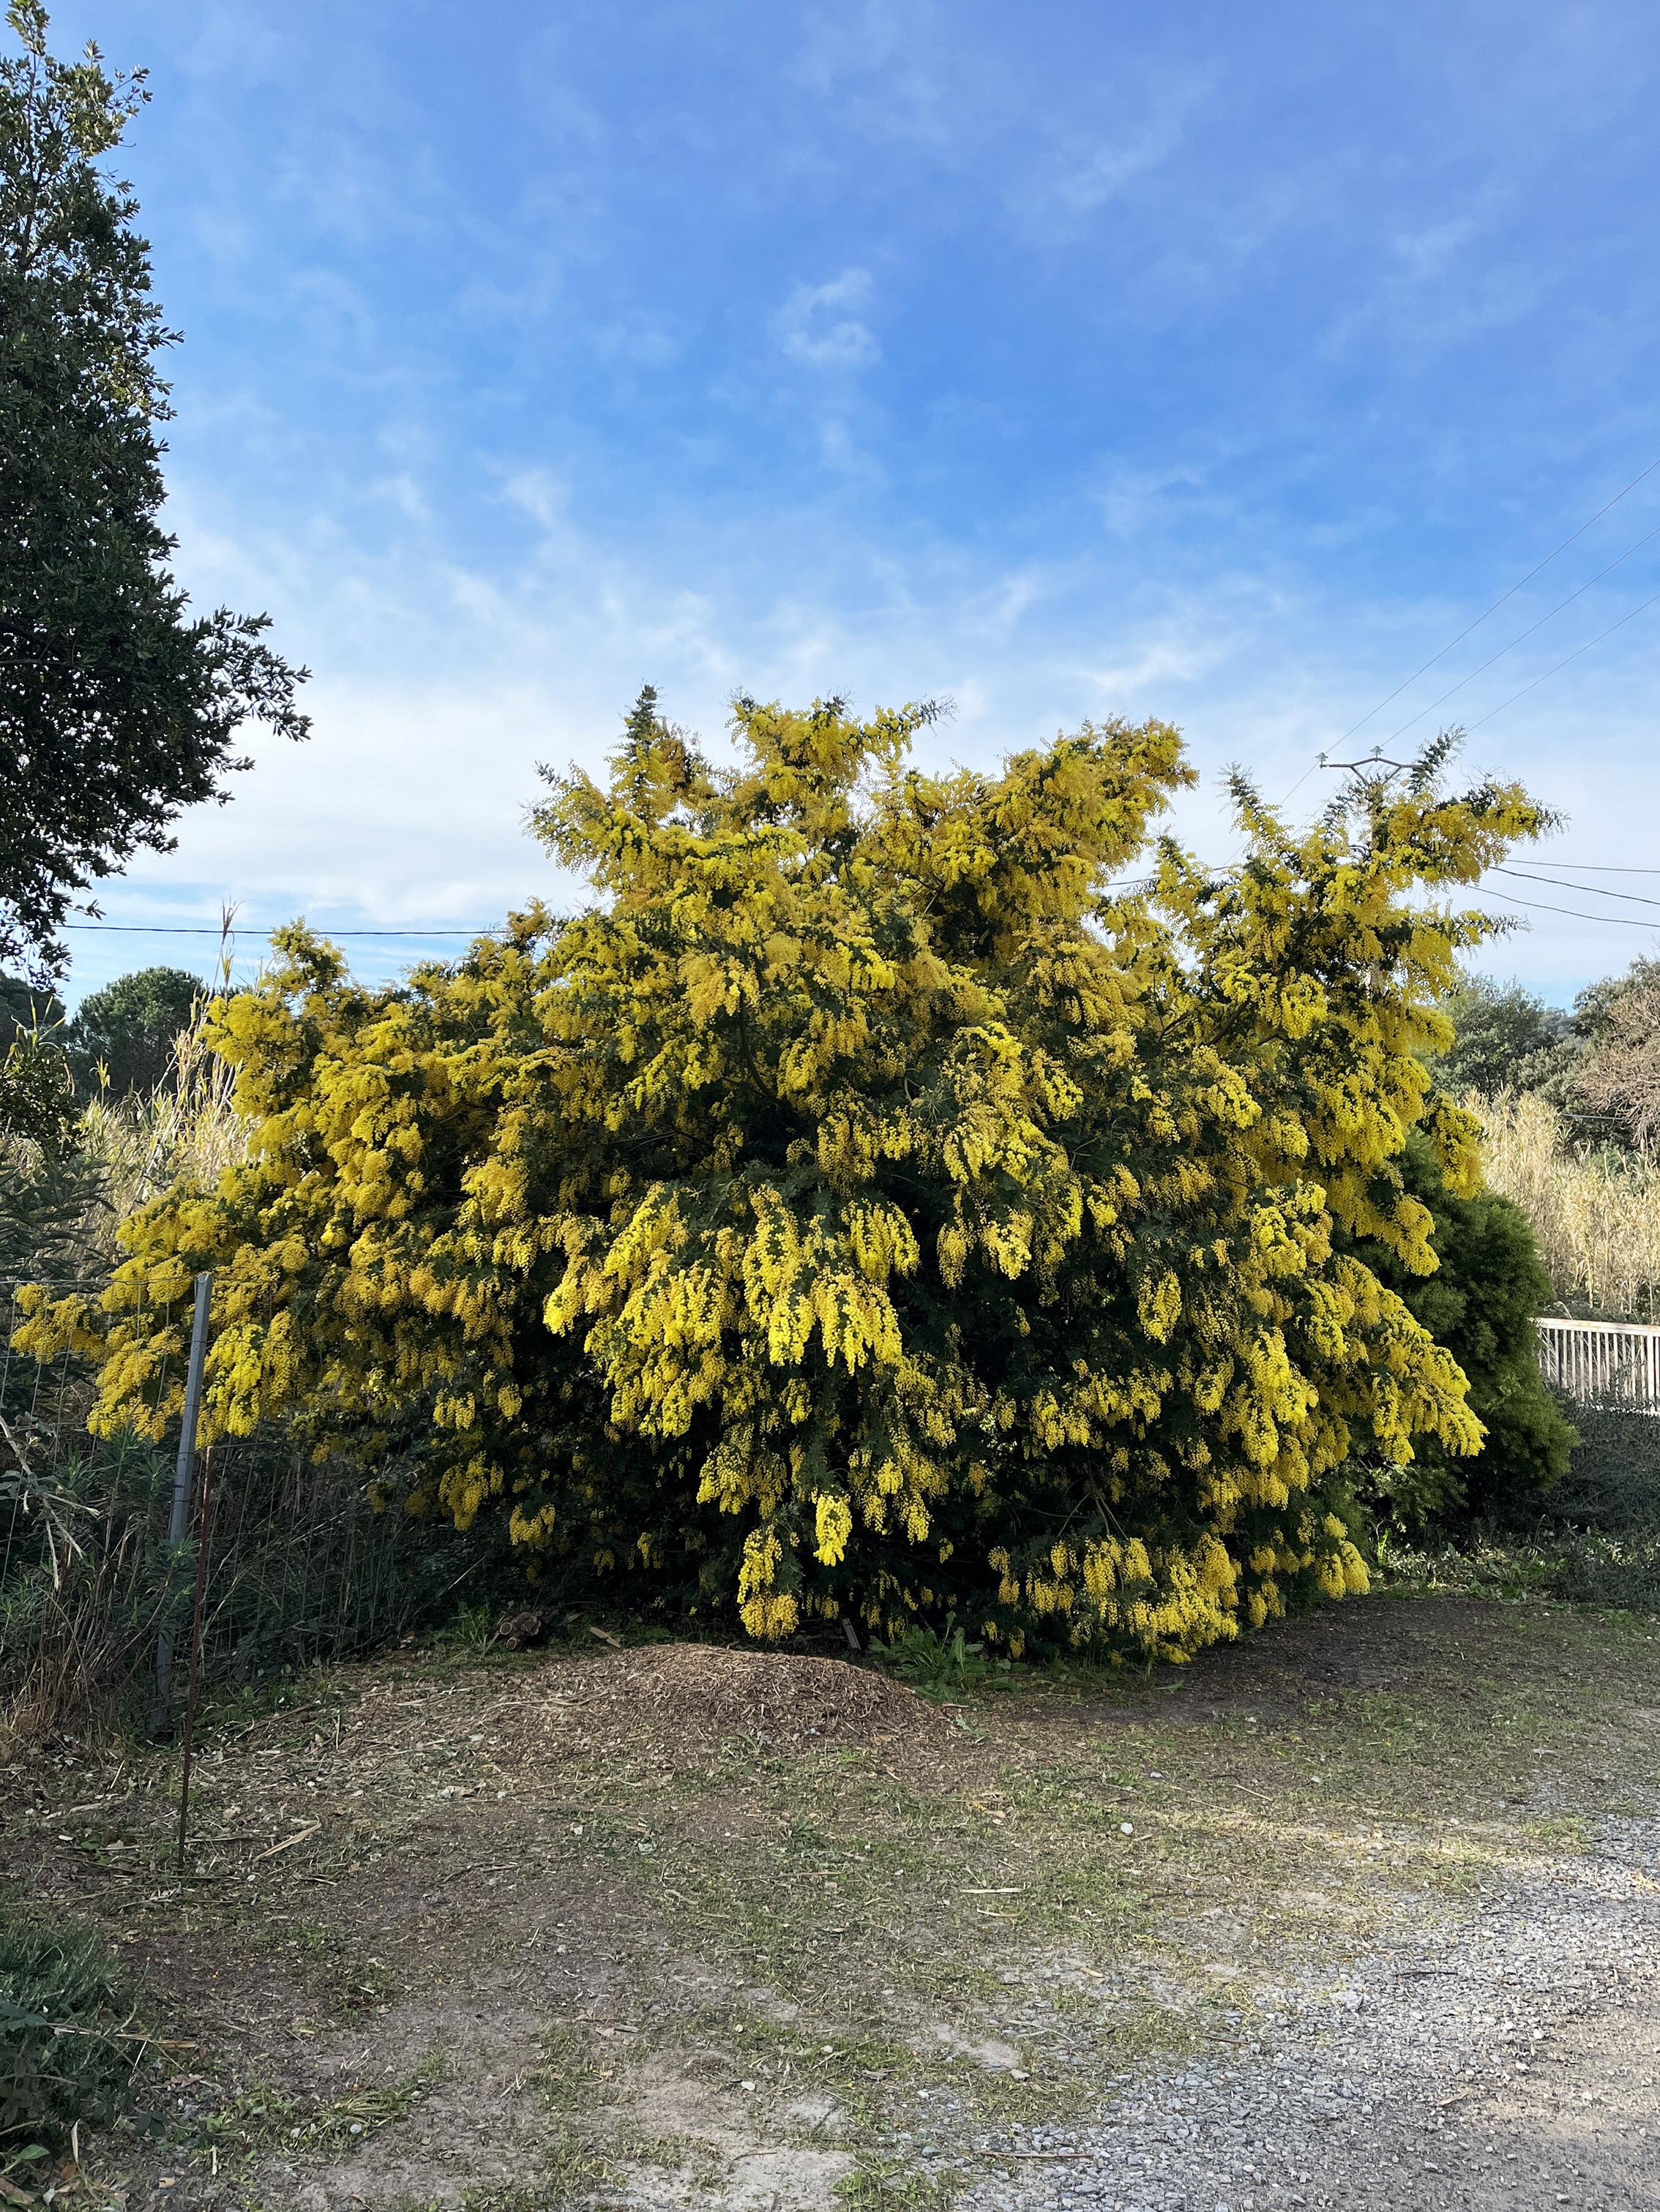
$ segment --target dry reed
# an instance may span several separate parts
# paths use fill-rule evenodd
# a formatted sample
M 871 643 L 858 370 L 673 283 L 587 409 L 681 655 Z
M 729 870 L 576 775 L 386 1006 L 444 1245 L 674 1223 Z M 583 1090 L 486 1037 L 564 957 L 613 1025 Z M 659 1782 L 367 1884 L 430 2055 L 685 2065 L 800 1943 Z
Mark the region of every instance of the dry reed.
M 1647 1156 L 1620 1156 L 1572 1143 L 1562 1115 L 1538 1095 L 1503 1093 L 1490 1101 L 1474 1095 L 1463 1102 L 1481 1124 L 1485 1174 L 1489 1188 L 1514 1201 L 1530 1218 L 1541 1258 L 1560 1302 L 1608 1318 L 1652 1322 L 1660 1318 L 1660 1172 Z
M 155 1525 L 167 1504 L 158 1455 L 89 1439 L 84 1426 L 91 1391 L 72 1363 L 44 1376 L 6 1352 L 15 1315 L 0 1282 L 0 1741 L 38 1741 L 112 1710 L 154 1647 L 157 1628 L 177 1597 Z M 120 1258 L 120 1225 L 151 1199 L 181 1185 L 210 1190 L 246 1153 L 247 1131 L 233 1108 L 234 1074 L 206 1048 L 198 1018 L 175 1039 L 167 1079 L 150 1094 L 95 1097 L 81 1115 L 68 1167 L 57 1180 L 40 1148 L 17 1138 L 0 1146 L 0 1171 L 21 1201 L 11 1243 L 33 1248 L 12 1254 L 9 1273 L 60 1289 L 101 1290 Z
M 179 1186 L 212 1191 L 223 1171 L 247 1157 L 248 1129 L 236 1114 L 233 1099 L 235 1073 L 213 1054 L 202 1038 L 200 1016 L 196 1027 L 181 1031 L 175 1040 L 167 1078 L 155 1091 L 117 1099 L 96 1098 L 86 1109 L 80 1123 L 80 1151 L 100 1171 L 100 1204 L 85 1225 L 86 1240 L 106 1261 L 117 1257 L 119 1226 L 149 1200 Z

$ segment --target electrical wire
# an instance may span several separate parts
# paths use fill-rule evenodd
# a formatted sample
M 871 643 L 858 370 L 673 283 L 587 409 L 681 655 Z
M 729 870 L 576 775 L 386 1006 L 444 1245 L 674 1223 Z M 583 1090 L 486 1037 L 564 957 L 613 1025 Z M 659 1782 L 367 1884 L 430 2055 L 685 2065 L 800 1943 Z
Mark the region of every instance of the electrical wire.
M 1524 686 L 1516 694 L 1476 721 L 1467 726 L 1466 733 L 1479 728 L 1534 689 L 1601 642 L 1608 636 L 1660 600 L 1660 592 L 1657 592 L 1590 641 Z
M 478 938 L 504 933 L 502 924 L 469 929 L 443 928 L 430 930 L 350 930 L 308 924 L 319 934 L 331 939 L 414 940 L 441 938 Z M 94 921 L 62 923 L 65 930 L 177 936 L 222 937 L 241 933 L 267 939 L 275 931 L 236 931 L 204 926 L 159 925 L 127 925 Z M 1528 910 L 1564 914 L 1583 920 L 1615 922 L 1632 927 L 1660 928 L 1639 919 L 1608 915 L 1590 915 L 1551 905 L 1520 901 L 1480 885 L 1475 892 Z M 1595 886 L 1560 883 L 1560 887 L 1590 891 L 1597 895 L 1660 908 L 1660 902 L 1627 893 L 1598 891 Z M 1104 887 L 1110 890 L 1130 891 L 1150 888 L 1158 878 L 1150 877 L 1120 880 Z M 1526 882 L 1556 884 L 1560 880 L 1498 866 L 1493 870 Z M 1660 870 L 1609 868 L 1604 872 L 1660 875 Z M 1559 862 L 1554 865 L 1593 869 L 1601 865 Z
M 1277 813 L 1282 811 L 1303 785 L 1316 770 L 1320 763 L 1316 759 L 1298 781 L 1274 810 Z
M 1650 465 L 1590 519 L 1567 538 L 1445 647 L 1353 726 L 1338 742 L 1345 743 L 1371 720 L 1478 628 L 1527 584 L 1660 466 L 1660 460 Z
M 228 930 L 218 927 L 160 925 L 121 925 L 102 921 L 65 922 L 59 926 L 65 930 L 184 936 L 222 937 L 243 933 L 266 939 L 275 934 L 275 929 L 263 931 L 239 930 L 234 925 Z M 330 938 L 421 939 L 444 938 L 473 938 L 502 933 L 502 924 L 473 928 L 441 928 L 429 930 L 381 930 L 338 929 L 322 925 L 307 924 L 318 933 Z
M 1539 902 L 1523 902 L 1511 898 L 1508 895 L 1478 886 L 1475 895 L 1497 899 L 1500 903 L 1519 908 L 1529 912 L 1544 912 L 1561 915 L 1593 922 L 1646 929 L 1651 933 L 1660 930 L 1660 924 L 1629 917 L 1590 914 Z
M 1660 908 L 1660 900 L 1615 890 L 1604 890 L 1597 886 L 1578 884 L 1568 879 L 1533 873 L 1496 863 L 1491 872 L 1498 872 L 1527 883 L 1543 884 L 1630 902 L 1639 903 Z
M 1392 732 L 1383 742 L 1390 744 L 1478 677 L 1596 584 L 1660 533 L 1658 526 L 1592 578 L 1460 681 Z

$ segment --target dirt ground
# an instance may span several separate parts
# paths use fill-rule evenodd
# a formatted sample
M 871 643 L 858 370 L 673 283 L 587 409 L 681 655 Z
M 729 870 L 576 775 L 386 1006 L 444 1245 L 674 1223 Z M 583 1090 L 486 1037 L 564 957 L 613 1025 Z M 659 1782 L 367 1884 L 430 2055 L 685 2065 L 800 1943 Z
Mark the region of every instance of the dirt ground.
M 411 1650 L 309 1679 L 274 1711 L 216 1715 L 205 1733 L 184 1878 L 175 1871 L 176 1753 L 65 1745 L 14 1755 L 0 1778 L 5 1900 L 97 1923 L 141 1976 L 151 2046 L 134 2120 L 82 2138 L 55 2201 L 137 2212 L 164 2204 L 304 2212 L 543 2212 L 587 2202 L 742 2212 L 1088 2204 L 1250 2212 L 1284 2203 L 1479 2207 L 1658 2203 L 1660 1631 L 1652 1621 L 1447 1598 L 1380 1597 L 1336 1607 L 1151 1679 L 1083 1671 L 942 1706 L 848 1661 L 675 1644 L 450 1659 Z

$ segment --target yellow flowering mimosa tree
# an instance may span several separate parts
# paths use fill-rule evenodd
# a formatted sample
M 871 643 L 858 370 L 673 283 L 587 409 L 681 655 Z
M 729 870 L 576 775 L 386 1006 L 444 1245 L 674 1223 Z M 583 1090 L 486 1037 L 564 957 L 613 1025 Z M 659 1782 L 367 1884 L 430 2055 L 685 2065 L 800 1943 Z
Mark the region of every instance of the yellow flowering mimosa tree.
M 196 1268 L 216 1270 L 204 1437 L 295 1417 L 317 1449 L 355 1452 L 380 1497 L 466 1522 L 499 1510 L 535 1561 L 557 1559 L 738 1614 L 763 1640 L 844 1611 L 885 1627 L 954 1609 L 1015 1653 L 1033 1639 L 1177 1657 L 1280 1612 L 1294 1589 L 1365 1587 L 1345 1515 L 1351 1452 L 1409 1461 L 1415 1436 L 1468 1453 L 1481 1441 L 1459 1370 L 1361 1261 L 1333 1250 L 1335 1223 L 1429 1271 L 1428 1217 L 1395 1168 L 1409 1127 L 1423 1127 L 1455 1188 L 1477 1176 L 1473 1127 L 1430 1088 L 1420 1053 L 1448 1039 L 1432 1004 L 1489 922 L 1445 901 L 1544 820 L 1517 787 L 1440 793 L 1441 746 L 1407 780 L 1352 789 L 1309 831 L 1293 834 L 1235 779 L 1246 857 L 1226 871 L 1204 870 L 1148 826 L 1192 774 L 1168 725 L 1087 726 L 990 775 L 917 773 L 907 758 L 925 708 L 854 720 L 835 701 L 800 712 L 738 702 L 739 767 L 717 769 L 660 716 L 648 690 L 631 715 L 608 783 L 557 778 L 534 826 L 599 896 L 574 921 L 531 910 L 460 961 L 370 992 L 297 927 L 262 985 L 215 1008 L 213 1042 L 234 1067 L 253 1153 L 213 1192 L 177 1191 L 126 1224 L 126 1258 L 101 1303 L 37 1301 L 23 1341 L 43 1354 L 77 1342 L 102 1364 L 96 1425 L 161 1431 L 177 1409 L 179 1290 Z

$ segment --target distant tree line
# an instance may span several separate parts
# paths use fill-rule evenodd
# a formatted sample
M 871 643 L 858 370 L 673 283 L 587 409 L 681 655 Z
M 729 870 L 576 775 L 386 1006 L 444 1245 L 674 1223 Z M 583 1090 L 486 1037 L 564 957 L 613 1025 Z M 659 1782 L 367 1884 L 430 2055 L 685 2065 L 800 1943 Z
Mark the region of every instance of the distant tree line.
M 60 1060 L 77 1108 L 101 1093 L 120 1097 L 152 1092 L 166 1079 L 177 1037 L 189 1025 L 208 994 L 202 977 L 173 967 L 157 966 L 123 976 L 88 997 L 72 1018 L 55 993 L 18 977 L 0 974 L 0 1062 L 15 1044 Z
M 1444 1005 L 1456 1028 L 1454 1043 L 1431 1067 L 1438 1084 L 1455 1098 L 1473 1091 L 1491 1098 L 1504 1091 L 1540 1092 L 1589 1140 L 1646 1152 L 1660 1128 L 1660 960 L 1644 957 L 1634 961 L 1625 974 L 1603 979 L 1578 994 L 1572 1013 L 1553 1007 L 1515 981 L 1505 986 L 1476 976 L 1462 982 Z

